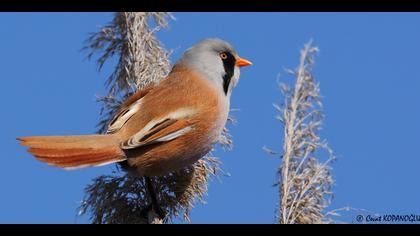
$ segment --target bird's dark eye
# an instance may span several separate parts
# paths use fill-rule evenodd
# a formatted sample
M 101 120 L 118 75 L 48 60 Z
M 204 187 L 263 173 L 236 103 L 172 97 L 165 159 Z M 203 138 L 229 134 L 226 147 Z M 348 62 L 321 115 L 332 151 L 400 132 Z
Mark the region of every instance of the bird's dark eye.
M 219 54 L 219 55 L 222 60 L 226 60 L 228 56 L 227 55 L 227 54 L 223 52 Z

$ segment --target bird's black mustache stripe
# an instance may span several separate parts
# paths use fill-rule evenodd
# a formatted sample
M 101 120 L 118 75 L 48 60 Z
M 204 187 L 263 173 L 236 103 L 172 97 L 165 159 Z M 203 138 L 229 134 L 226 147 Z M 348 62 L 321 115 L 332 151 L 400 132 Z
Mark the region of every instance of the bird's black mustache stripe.
M 225 72 L 224 76 L 223 77 L 223 88 L 226 95 L 227 95 L 231 81 L 232 78 L 234 74 L 235 65 L 236 61 L 235 57 L 229 52 L 224 52 L 227 56 L 227 58 L 226 59 L 222 59 Z

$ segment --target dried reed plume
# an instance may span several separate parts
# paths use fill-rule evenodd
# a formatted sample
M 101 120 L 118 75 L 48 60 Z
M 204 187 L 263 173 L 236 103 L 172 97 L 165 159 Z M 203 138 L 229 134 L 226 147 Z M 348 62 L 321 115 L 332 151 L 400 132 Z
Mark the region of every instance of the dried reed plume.
M 277 118 L 281 121 L 284 127 L 284 139 L 282 160 L 282 164 L 278 171 L 279 179 L 278 183 L 280 195 L 279 208 L 277 218 L 278 223 L 284 224 L 305 223 L 323 223 L 330 222 L 326 213 L 324 213 L 325 208 L 329 205 L 332 194 L 331 189 L 334 181 L 330 173 L 330 162 L 335 159 L 331 150 L 325 141 L 321 141 L 319 134 L 324 116 L 322 109 L 322 104 L 320 98 L 320 88 L 311 71 L 314 63 L 313 56 L 319 50 L 308 42 L 300 54 L 300 62 L 296 70 L 287 70 L 296 80 L 294 87 L 290 87 L 284 83 L 280 83 L 279 86 L 285 98 L 284 104 L 280 106 L 274 105 L 280 114 Z M 321 160 L 320 156 L 325 157 L 325 160 Z
M 207 191 L 207 186 L 209 179 L 220 171 L 220 162 L 216 158 L 207 156 L 200 160 L 194 165 L 161 177 L 146 178 L 134 176 L 128 173 L 121 172 L 119 168 L 113 175 L 105 175 L 97 177 L 85 188 L 86 195 L 79 209 L 79 214 L 90 212 L 92 223 L 164 223 L 171 222 L 176 217 L 189 222 L 189 212 L 197 202 L 202 202 Z M 102 118 L 99 124 L 99 133 L 105 132 L 108 124 L 115 114 L 124 99 L 134 92 L 152 83 L 157 83 L 167 75 L 170 69 L 168 53 L 160 44 L 154 33 L 161 28 L 167 27 L 167 18 L 173 18 L 169 13 L 140 13 L 123 12 L 116 13 L 114 19 L 109 25 L 102 28 L 100 32 L 92 34 L 88 39 L 86 49 L 90 50 L 88 58 L 99 52 L 98 67 L 102 68 L 107 60 L 114 56 L 118 56 L 118 65 L 107 81 L 109 92 L 105 97 L 99 97 L 99 101 L 103 102 Z M 220 139 L 222 145 L 232 145 L 226 128 L 224 133 Z M 150 18 L 154 18 L 155 28 L 150 27 Z
M 166 50 L 162 48 L 159 42 L 154 35 L 159 29 L 168 27 L 167 18 L 173 18 L 171 14 L 165 13 L 121 12 L 123 13 L 116 13 L 114 19 L 109 25 L 102 28 L 100 32 L 91 34 L 86 43 L 85 50 L 90 50 L 87 56 L 89 59 L 97 53 L 101 54 L 97 61 L 100 70 L 108 60 L 114 56 L 118 56 L 118 63 L 114 71 L 105 82 L 109 90 L 108 95 L 97 99 L 104 104 L 101 113 L 103 116 L 99 124 L 99 132 L 102 133 L 106 132 L 108 124 L 118 110 L 122 101 L 136 91 L 145 87 L 150 84 L 157 83 L 167 75 L 170 71 L 169 54 Z M 153 18 L 156 27 L 152 29 L 149 28 L 150 18 Z

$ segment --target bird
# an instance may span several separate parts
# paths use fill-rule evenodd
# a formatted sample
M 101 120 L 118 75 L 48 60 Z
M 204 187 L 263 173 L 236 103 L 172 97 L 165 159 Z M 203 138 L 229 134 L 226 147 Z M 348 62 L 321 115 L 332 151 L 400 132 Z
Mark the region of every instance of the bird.
M 241 67 L 252 65 L 250 61 L 239 57 L 235 49 L 227 42 L 218 38 L 210 38 L 203 40 L 188 48 L 174 65 L 167 77 L 156 84 L 150 85 L 136 92 L 124 101 L 114 117 L 109 123 L 106 133 L 102 134 L 97 134 L 62 136 L 41 136 L 19 137 L 20 144 L 29 148 L 28 152 L 33 155 L 36 159 L 49 165 L 71 170 L 87 167 L 101 166 L 113 163 L 121 163 L 139 176 L 161 176 L 184 168 L 193 164 L 208 153 L 219 139 L 228 117 L 232 91 L 239 81 Z

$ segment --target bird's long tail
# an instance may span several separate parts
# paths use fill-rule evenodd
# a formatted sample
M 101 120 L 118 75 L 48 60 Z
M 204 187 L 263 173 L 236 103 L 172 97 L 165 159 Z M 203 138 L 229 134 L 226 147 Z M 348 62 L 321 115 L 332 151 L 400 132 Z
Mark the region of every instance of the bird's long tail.
M 61 167 L 67 169 L 75 169 L 93 166 L 99 166 L 126 160 L 126 156 L 119 146 L 119 140 L 113 135 L 83 135 L 81 136 L 39 136 L 16 138 L 21 141 L 21 145 L 30 147 L 29 148 L 28 152 L 34 155 L 39 160 L 53 166 Z

